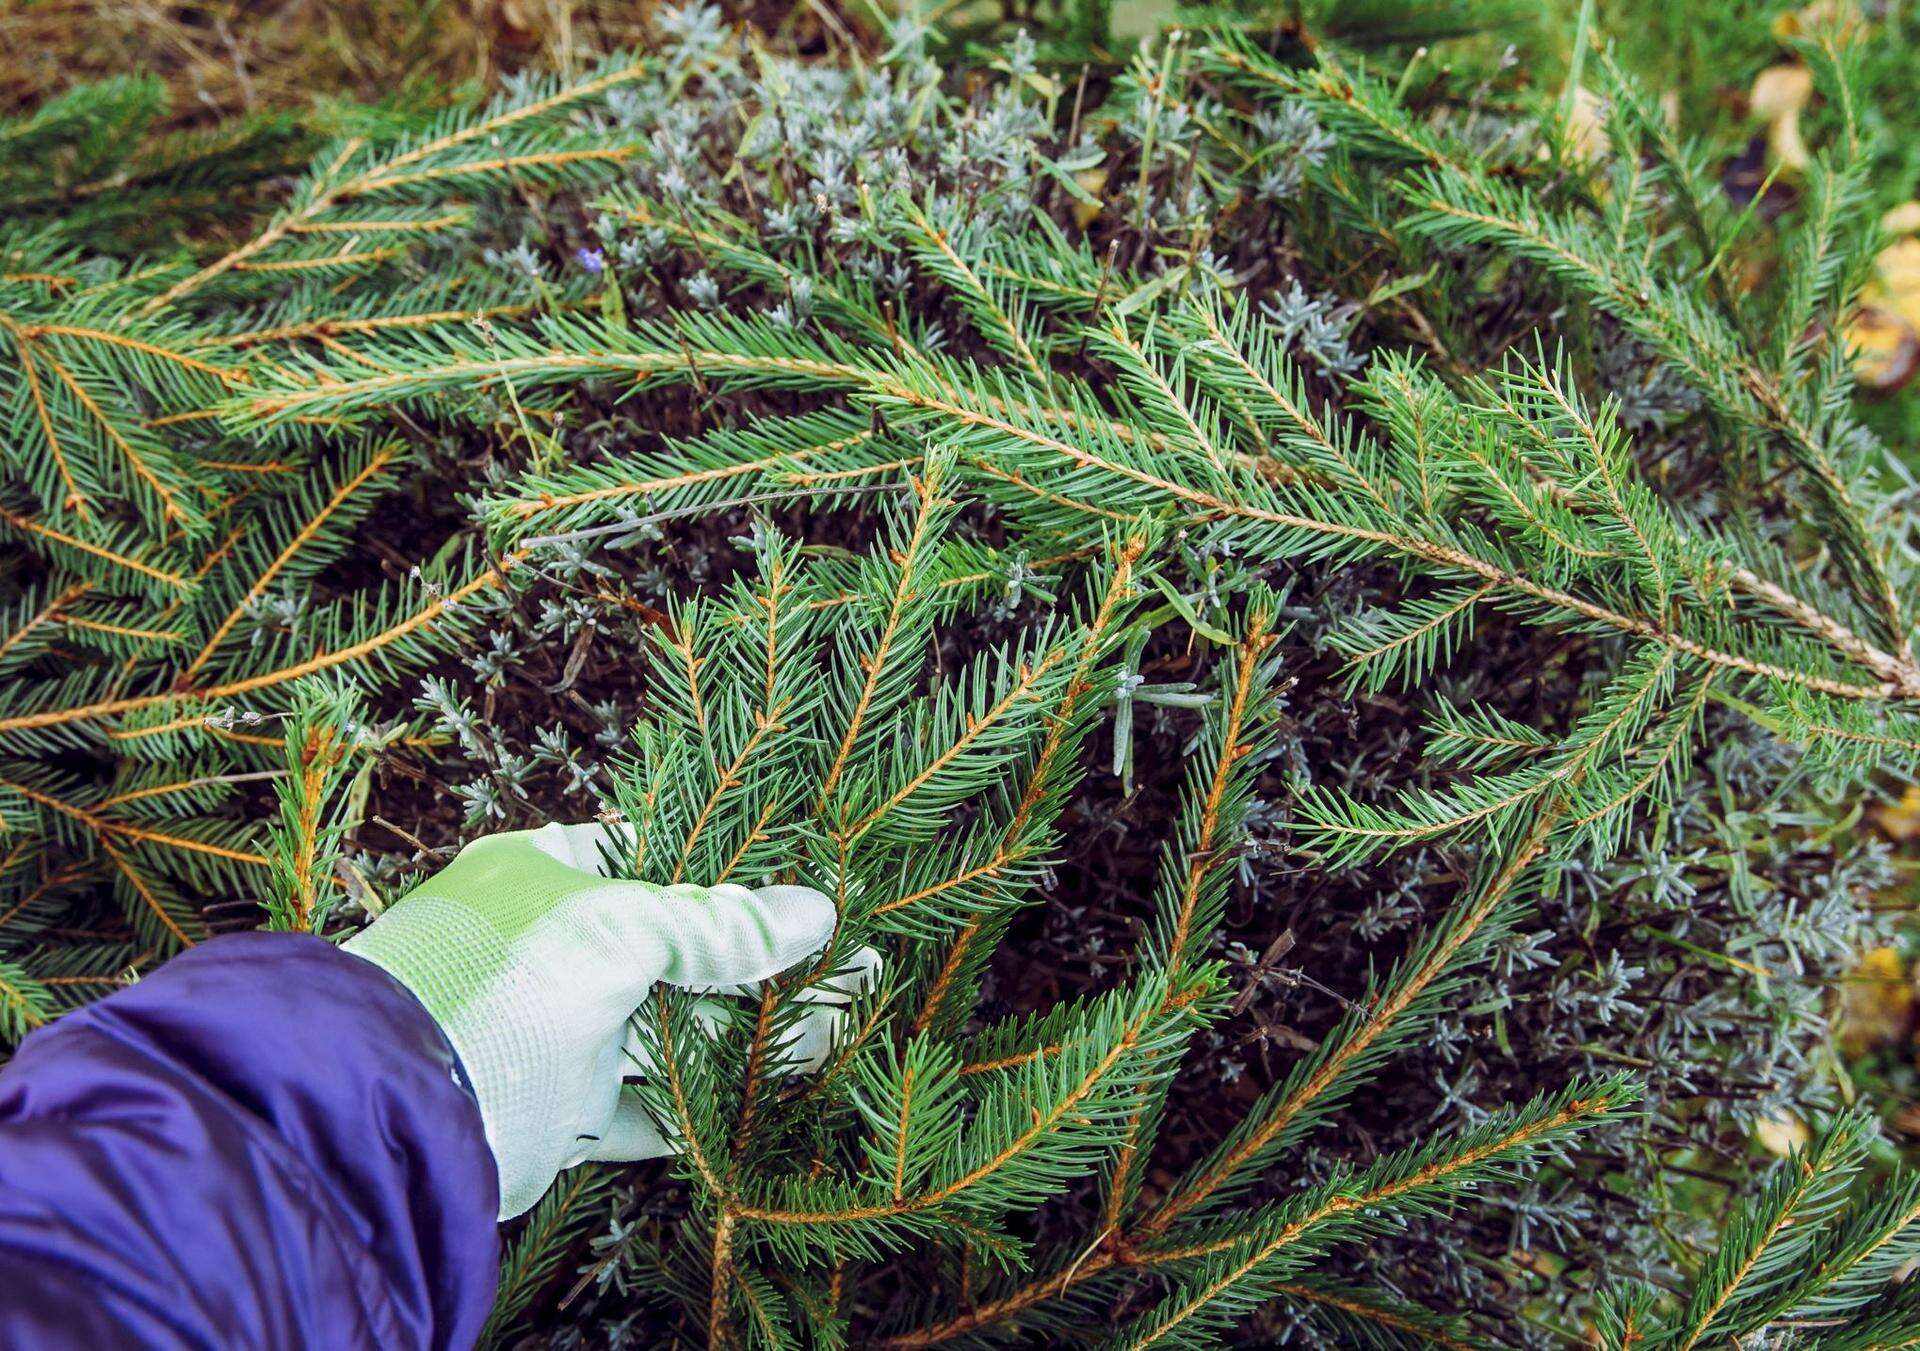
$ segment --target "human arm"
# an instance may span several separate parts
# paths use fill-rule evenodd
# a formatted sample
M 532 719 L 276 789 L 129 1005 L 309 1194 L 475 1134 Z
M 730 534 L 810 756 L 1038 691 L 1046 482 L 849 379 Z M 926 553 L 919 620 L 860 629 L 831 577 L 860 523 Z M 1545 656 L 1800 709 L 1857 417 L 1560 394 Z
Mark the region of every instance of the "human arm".
M 28 1037 L 0 1082 L 0 1346 L 469 1346 L 491 1305 L 498 1260 L 496 1174 L 473 1093 L 459 1081 L 455 1056 L 440 1028 L 407 990 L 379 969 L 310 936 L 249 933 L 216 939 L 178 957 L 145 979 Z
M 481 839 L 339 950 L 315 938 L 260 934 L 218 939 L 29 1039 L 0 1080 L 0 1328 L 1 1345 L 302 1345 L 408 1347 L 469 1345 L 490 1304 L 498 1256 L 493 1221 L 529 1207 L 560 1169 L 586 1158 L 636 1158 L 672 1149 L 622 1085 L 627 1022 L 658 981 L 709 987 L 761 980 L 823 947 L 836 922 L 831 902 L 804 887 L 657 887 L 609 878 L 603 828 L 555 826 Z

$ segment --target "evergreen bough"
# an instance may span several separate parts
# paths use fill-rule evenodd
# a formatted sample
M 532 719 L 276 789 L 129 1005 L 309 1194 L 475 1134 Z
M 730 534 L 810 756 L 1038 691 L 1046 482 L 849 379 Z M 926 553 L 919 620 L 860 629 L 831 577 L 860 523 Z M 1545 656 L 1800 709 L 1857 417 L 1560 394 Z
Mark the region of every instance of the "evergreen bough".
M 180 260 L 160 231 L 180 202 L 218 196 L 310 133 L 279 120 L 152 144 L 153 89 L 137 81 L 82 90 L 8 126 L 0 181 L 20 183 L 0 238 L 0 404 L 7 428 L 0 519 L 22 562 L 0 638 L 0 1030 L 14 1037 L 235 919 L 317 931 L 402 882 L 405 871 L 343 846 L 392 752 L 469 763 L 468 829 L 499 823 L 529 768 L 619 809 L 639 833 L 632 875 L 659 881 L 797 877 L 834 895 L 843 919 L 828 954 L 719 1018 L 663 996 L 642 1017 L 656 1069 L 637 1088 L 683 1144 L 671 1224 L 591 1172 L 566 1178 L 514 1244 L 494 1332 L 513 1328 L 612 1189 L 616 1221 L 583 1281 L 663 1299 L 662 1326 L 730 1341 L 922 1344 L 1005 1335 L 1207 1345 L 1278 1299 L 1347 1341 L 1457 1345 L 1525 1326 L 1370 1280 L 1353 1247 L 1455 1222 L 1462 1193 L 1527 1194 L 1523 1174 L 1607 1190 L 1568 1142 L 1692 1126 L 1676 1095 L 1635 1116 L 1629 1079 L 1583 1076 L 1382 1152 L 1299 1172 L 1296 1158 L 1520 946 L 1529 907 L 1685 814 L 1710 726 L 1792 745 L 1791 774 L 1836 793 L 1909 768 L 1920 744 L 1911 544 L 1898 474 L 1852 411 L 1843 330 L 1873 245 L 1846 48 L 1805 47 L 1841 123 L 1778 238 L 1777 282 L 1747 294 L 1731 269 L 1755 229 L 1604 48 L 1590 54 L 1608 111 L 1598 152 L 1542 99 L 1490 127 L 1443 95 L 1425 107 L 1342 52 L 1176 33 L 1072 99 L 1017 40 L 984 98 L 955 98 L 905 26 L 889 62 L 852 72 L 740 55 L 712 11 L 688 10 L 659 52 L 433 118 L 360 115 L 241 243 Z M 1868 1123 L 1843 1115 L 1762 1185 L 1713 1251 L 1549 1297 L 1621 1345 L 1695 1345 L 1787 1323 L 1832 1346 L 1900 1345 L 1913 1325 L 1887 1281 L 1915 1245 L 1913 1183 L 1843 1206 Z M 1215 1139 L 1158 1139 L 1172 1084 L 1235 1011 L 1219 939 L 1228 898 L 1273 849 L 1334 876 L 1438 847 L 1453 899 L 1347 986 L 1341 1010 Z M 1164 720 L 1187 718 L 1184 778 L 1138 938 L 1112 980 L 1022 1019 L 979 1018 L 989 964 L 1049 880 L 1096 745 L 1130 784 Z M 487 712 L 527 636 L 580 654 L 608 631 L 647 650 L 638 742 L 610 769 L 557 735 L 509 749 Z M 1425 719 L 1417 782 L 1342 789 L 1286 752 L 1285 688 L 1308 614 L 1359 696 L 1412 691 Z M 740 523 L 751 569 L 692 599 L 640 587 L 610 556 L 712 515 Z M 779 1048 L 801 1005 L 868 942 L 888 961 L 819 1075 L 784 1078 Z M 1578 674 L 1550 705 L 1503 709 L 1498 681 L 1453 699 L 1436 681 L 1497 642 L 1503 652 L 1577 651 Z M 373 523 L 416 484 L 471 489 L 480 531 L 436 531 L 430 557 Z M 1314 277 L 1369 277 L 1351 305 L 1249 267 L 1282 223 Z M 1370 601 L 1328 624 L 1292 587 L 1351 574 Z M 444 674 L 461 651 L 490 694 L 477 711 Z M 1145 668 L 1184 644 L 1194 680 L 1147 683 Z M 371 535 L 402 561 L 384 581 L 355 548 Z M 464 484 L 448 465 L 477 444 L 490 465 Z
M 1203 1345 L 1265 1299 L 1313 1272 L 1315 1256 L 1503 1177 L 1586 1126 L 1615 1118 L 1635 1096 L 1624 1077 L 1571 1085 L 1463 1132 L 1263 1205 L 1238 1205 L 1269 1154 L 1313 1131 L 1459 980 L 1465 957 L 1498 929 L 1534 850 L 1483 878 L 1458 917 L 1387 975 L 1342 1028 L 1171 1188 L 1146 1188 L 1163 1103 L 1189 1039 L 1224 1009 L 1224 982 L 1206 954 L 1231 882 L 1249 791 L 1270 746 L 1276 598 L 1253 591 L 1210 701 L 1133 978 L 1110 991 L 1017 1020 L 970 1027 L 981 968 L 1057 847 L 1058 817 L 1080 774 L 1080 745 L 1113 699 L 1117 666 L 1147 586 L 1150 537 L 1134 533 L 1102 544 L 1086 600 L 1055 621 L 928 683 L 924 677 L 936 624 L 993 583 L 971 550 L 951 547 L 950 455 L 934 451 L 911 483 L 912 502 L 870 555 L 848 564 L 811 564 L 777 534 L 758 535 L 759 577 L 676 613 L 656 641 L 654 708 L 617 801 L 638 835 L 629 868 L 639 878 L 798 876 L 834 896 L 841 926 L 814 970 L 772 982 L 715 1036 L 685 999 L 659 998 L 641 1019 L 651 1070 L 640 1091 L 679 1140 L 694 1207 L 676 1240 L 638 1263 L 675 1276 L 652 1293 L 702 1302 L 709 1337 L 784 1346 L 797 1327 L 824 1344 L 929 1345 L 1003 1324 L 1062 1338 L 1142 1275 L 1166 1282 L 1167 1294 L 1113 1334 L 1124 1346 Z M 855 1002 L 826 1066 L 791 1093 L 779 1089 L 780 1051 L 809 995 L 871 941 L 890 955 L 876 989 Z M 1011 1224 L 1091 1173 L 1101 1180 L 1083 1243 L 1034 1257 Z M 867 1285 L 891 1280 L 888 1259 L 939 1243 L 945 1279 L 871 1325 Z M 1374 1292 L 1305 1283 L 1300 1297 L 1352 1315 L 1444 1329 Z

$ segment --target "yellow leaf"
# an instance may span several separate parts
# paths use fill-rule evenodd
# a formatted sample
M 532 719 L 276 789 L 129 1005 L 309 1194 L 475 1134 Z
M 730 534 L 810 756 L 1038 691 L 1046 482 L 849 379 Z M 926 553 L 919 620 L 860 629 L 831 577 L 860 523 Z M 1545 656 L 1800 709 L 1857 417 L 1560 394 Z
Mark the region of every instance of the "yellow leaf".
M 1596 160 L 1605 154 L 1609 145 L 1604 126 L 1605 104 L 1601 98 L 1586 88 L 1576 88 L 1567 117 L 1568 144 L 1578 158 L 1589 161 Z
M 1876 256 L 1873 276 L 1863 295 L 1863 301 L 1889 309 L 1910 324 L 1920 325 L 1920 238 L 1906 238 L 1891 244 Z
M 1759 1121 L 1754 1128 L 1755 1139 L 1770 1153 L 1783 1157 L 1806 1145 L 1810 1139 L 1810 1132 L 1805 1123 L 1789 1112 L 1784 1112 Z
M 1810 100 L 1813 89 L 1812 75 L 1808 68 L 1795 64 L 1781 64 L 1764 69 L 1755 79 L 1749 98 L 1751 110 L 1756 116 L 1769 121 L 1786 114 L 1801 111 Z
M 1920 365 L 1920 334 L 1897 316 L 1876 307 L 1861 307 L 1848 323 L 1847 335 L 1852 354 L 1852 367 L 1857 379 L 1870 390 L 1884 392 L 1898 389 L 1910 379 Z M 1920 819 L 1913 819 L 1902 827 L 1907 833 L 1896 838 L 1907 838 L 1920 833 Z
M 1845 979 L 1841 991 L 1841 1046 L 1848 1055 L 1860 1055 L 1872 1049 L 1902 1043 L 1908 1035 L 1914 1006 L 1914 990 L 1897 951 L 1889 946 L 1868 950 Z
M 1876 805 L 1870 812 L 1873 821 L 1887 838 L 1897 843 L 1903 843 L 1920 836 L 1920 786 L 1909 786 L 1897 803 Z
M 1854 368 L 1862 383 L 1880 392 L 1898 388 L 1920 367 L 1920 237 L 1896 241 L 1876 255 L 1874 274 L 1861 293 L 1860 306 L 1848 329 L 1848 340 L 1854 352 Z
M 1075 182 L 1090 195 L 1096 198 L 1101 198 L 1107 182 L 1107 171 L 1103 168 L 1092 168 L 1075 173 Z M 1084 231 L 1103 210 L 1103 205 L 1076 201 L 1073 208 L 1077 225 Z
M 1838 40 L 1862 25 L 1859 9 L 1851 0 L 1814 0 L 1798 10 L 1784 13 L 1776 17 L 1771 25 L 1772 34 L 1783 40 L 1814 33 L 1829 33 Z
M 1751 111 L 1767 123 L 1769 151 L 1773 159 L 1790 169 L 1803 170 L 1809 161 L 1810 156 L 1799 126 L 1799 115 L 1810 100 L 1813 90 L 1812 73 L 1802 65 L 1783 64 L 1767 68 L 1757 76 L 1749 96 Z
M 1885 231 L 1893 235 L 1920 233 L 1920 201 L 1910 200 L 1890 209 L 1883 215 L 1881 224 Z

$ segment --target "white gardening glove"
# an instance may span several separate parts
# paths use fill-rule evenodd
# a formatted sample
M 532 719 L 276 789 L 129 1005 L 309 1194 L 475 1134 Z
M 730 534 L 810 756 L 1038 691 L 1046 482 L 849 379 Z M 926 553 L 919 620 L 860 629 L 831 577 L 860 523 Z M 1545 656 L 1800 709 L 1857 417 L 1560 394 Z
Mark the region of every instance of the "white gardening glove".
M 821 893 L 805 887 L 661 886 L 609 879 L 603 872 L 611 832 L 602 825 L 555 826 L 480 838 L 343 946 L 384 969 L 415 994 L 446 1034 L 474 1089 L 499 1175 L 503 1220 L 531 1207 L 559 1171 L 590 1157 L 636 1157 L 637 1133 L 653 1128 L 635 1101 L 621 1102 L 621 1077 L 632 1068 L 623 1051 L 628 1021 L 658 981 L 695 988 L 759 982 L 825 948 L 835 925 L 834 905 Z

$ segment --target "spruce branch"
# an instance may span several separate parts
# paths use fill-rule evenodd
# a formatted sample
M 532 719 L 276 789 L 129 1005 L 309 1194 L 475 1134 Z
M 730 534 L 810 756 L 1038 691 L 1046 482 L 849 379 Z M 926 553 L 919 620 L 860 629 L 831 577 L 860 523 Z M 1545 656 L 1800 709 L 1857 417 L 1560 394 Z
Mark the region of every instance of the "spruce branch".
M 184 705 L 207 705 L 296 681 L 303 677 L 405 651 L 423 635 L 434 635 L 441 619 L 455 625 L 462 621 L 457 609 L 465 602 L 505 583 L 509 571 L 521 561 L 517 556 L 509 555 L 455 589 L 428 600 L 403 617 L 368 636 L 278 668 L 218 684 L 183 691 L 114 698 L 78 706 L 51 709 L 0 717 L 0 734 L 28 732 Z
M 465 152 L 474 145 L 493 146 L 649 73 L 649 64 L 636 60 L 613 61 L 595 75 L 538 97 L 506 100 L 487 115 L 475 118 L 450 117 L 438 132 L 383 153 L 370 151 L 363 137 L 351 137 L 338 144 L 313 175 L 296 190 L 295 202 L 255 236 L 150 298 L 143 309 L 150 314 L 177 304 L 232 269 L 263 266 L 257 259 L 288 238 L 327 224 L 328 213 L 348 202 L 451 178 L 479 178 L 562 168 L 584 156 L 594 160 L 617 162 L 633 153 L 624 147 L 547 148 L 523 154 L 473 156 Z M 420 228 L 419 222 L 401 220 L 401 229 Z
M 1857 1114 L 1838 1120 L 1809 1146 L 1785 1161 L 1754 1205 L 1729 1225 L 1718 1248 L 1707 1260 L 1679 1316 L 1670 1327 L 1674 1345 L 1687 1351 L 1722 1331 L 1731 1333 L 1742 1308 L 1798 1273 L 1824 1222 L 1844 1200 L 1844 1183 L 1861 1164 L 1865 1120 Z
M 1180 1247 L 1146 1249 L 1145 1260 L 1153 1265 L 1198 1263 L 1199 1273 L 1185 1278 L 1164 1305 L 1122 1333 L 1121 1343 L 1131 1349 L 1170 1344 L 1188 1345 L 1262 1294 L 1274 1275 L 1291 1275 L 1299 1258 L 1289 1250 L 1324 1240 L 1317 1231 L 1338 1230 L 1350 1222 L 1364 1229 L 1364 1212 L 1400 1198 L 1469 1187 L 1485 1176 L 1497 1176 L 1517 1158 L 1559 1143 L 1578 1131 L 1615 1118 L 1638 1096 L 1625 1080 L 1576 1085 L 1491 1120 L 1455 1144 L 1386 1160 L 1348 1183 L 1336 1183 L 1321 1196 L 1281 1205 L 1266 1223 L 1226 1239 Z

